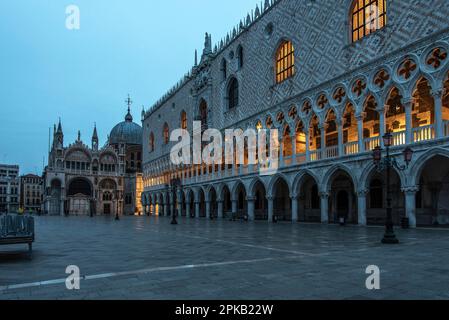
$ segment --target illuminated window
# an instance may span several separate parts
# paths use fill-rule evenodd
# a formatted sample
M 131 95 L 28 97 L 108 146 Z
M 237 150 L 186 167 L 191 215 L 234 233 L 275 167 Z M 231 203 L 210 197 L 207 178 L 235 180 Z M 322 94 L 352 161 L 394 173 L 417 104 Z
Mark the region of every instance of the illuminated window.
M 276 55 L 276 83 L 280 83 L 291 77 L 295 75 L 295 65 L 294 48 L 292 42 L 288 41 L 284 41 L 279 47 Z
M 352 14 L 352 41 L 355 42 L 372 33 L 378 30 L 383 28 L 387 23 L 386 4 L 386 0 L 355 0 L 353 5 Z
M 163 130 L 163 134 L 164 144 L 168 144 L 169 142 L 169 127 L 167 123 L 165 123 L 164 126 Z
M 237 79 L 233 78 L 232 79 L 229 84 L 228 89 L 228 109 L 233 109 L 237 107 L 239 102 L 239 87 Z
M 187 115 L 185 111 L 184 110 L 181 114 L 181 129 L 186 130 L 187 130 Z

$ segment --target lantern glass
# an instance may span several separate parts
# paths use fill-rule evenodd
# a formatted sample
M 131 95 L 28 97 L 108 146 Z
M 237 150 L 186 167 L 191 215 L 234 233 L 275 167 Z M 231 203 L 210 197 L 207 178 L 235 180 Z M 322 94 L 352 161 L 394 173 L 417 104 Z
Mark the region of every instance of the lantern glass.
M 393 136 L 391 136 L 393 135 L 389 132 L 385 134 L 383 138 L 384 142 L 384 145 L 387 147 L 391 147 L 392 145 Z
M 404 160 L 407 164 L 407 165 L 412 161 L 413 155 L 413 150 L 409 147 L 404 150 Z
M 379 163 L 381 161 L 382 155 L 382 150 L 378 145 L 373 151 L 373 158 L 376 163 Z

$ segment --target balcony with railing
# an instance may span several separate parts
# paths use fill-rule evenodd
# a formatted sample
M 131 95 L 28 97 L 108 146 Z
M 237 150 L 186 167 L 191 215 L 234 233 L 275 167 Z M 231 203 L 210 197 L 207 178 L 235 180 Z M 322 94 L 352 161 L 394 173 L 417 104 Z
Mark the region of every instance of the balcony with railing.
M 413 138 L 413 142 L 417 143 L 418 142 L 431 140 L 435 139 L 435 126 L 433 125 L 429 125 L 427 126 L 420 127 L 418 128 L 414 128 L 412 131 Z
M 353 142 L 350 142 L 344 145 L 344 154 L 347 155 L 351 155 L 359 153 L 359 145 L 357 141 Z

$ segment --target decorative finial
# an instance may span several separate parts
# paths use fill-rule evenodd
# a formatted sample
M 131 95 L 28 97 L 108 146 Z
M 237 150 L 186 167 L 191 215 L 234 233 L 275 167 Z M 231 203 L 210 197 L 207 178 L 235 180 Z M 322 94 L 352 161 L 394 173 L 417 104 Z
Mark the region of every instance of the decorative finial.
M 81 134 L 79 129 L 78 131 L 78 140 L 80 143 L 81 139 Z
M 128 93 L 128 97 L 125 101 L 126 105 L 127 103 L 128 110 L 127 115 L 125 117 L 125 121 L 130 122 L 134 121 L 133 120 L 133 117 L 132 117 L 130 109 L 133 102 L 131 99 L 129 94 Z

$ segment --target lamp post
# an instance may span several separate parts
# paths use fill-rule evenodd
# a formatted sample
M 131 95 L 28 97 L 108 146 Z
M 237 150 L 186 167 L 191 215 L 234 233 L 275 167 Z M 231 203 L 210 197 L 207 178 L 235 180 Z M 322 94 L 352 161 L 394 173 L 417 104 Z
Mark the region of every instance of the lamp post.
M 177 188 L 181 186 L 181 181 L 179 178 L 175 178 L 170 181 L 170 185 L 172 190 L 173 208 L 171 225 L 177 225 L 178 223 L 176 218 L 178 209 L 177 210 L 176 200 L 175 202 L 176 196 Z
M 115 220 L 118 221 L 120 220 L 119 215 L 119 202 L 121 198 L 121 192 L 118 190 L 116 190 L 116 203 L 117 201 L 116 209 L 116 213 Z
M 373 159 L 377 169 L 380 173 L 386 171 L 386 182 L 387 204 L 386 215 L 385 234 L 382 240 L 382 244 L 398 244 L 399 242 L 394 232 L 394 227 L 392 215 L 392 198 L 390 182 L 391 182 L 391 169 L 394 168 L 399 171 L 403 171 L 407 169 L 413 157 L 413 151 L 409 146 L 403 151 L 404 161 L 407 165 L 399 165 L 395 158 L 392 157 L 390 153 L 390 148 L 393 144 L 393 137 L 390 131 L 383 136 L 384 145 L 386 149 L 386 156 L 382 158 L 382 148 L 378 146 L 373 151 Z

